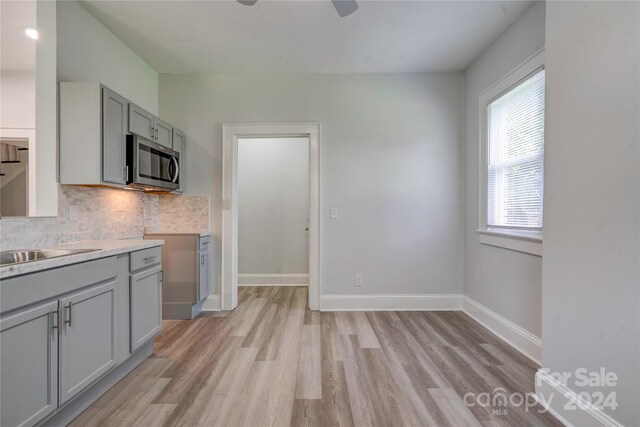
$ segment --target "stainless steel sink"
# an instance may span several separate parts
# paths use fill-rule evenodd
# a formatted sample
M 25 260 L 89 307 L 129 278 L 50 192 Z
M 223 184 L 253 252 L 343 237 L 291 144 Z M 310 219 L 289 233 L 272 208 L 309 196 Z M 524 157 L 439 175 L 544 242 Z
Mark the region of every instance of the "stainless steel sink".
M 41 260 L 58 257 L 65 256 L 94 251 L 98 249 L 79 249 L 57 250 L 48 250 L 16 250 L 0 251 L 0 266 L 4 266 Z

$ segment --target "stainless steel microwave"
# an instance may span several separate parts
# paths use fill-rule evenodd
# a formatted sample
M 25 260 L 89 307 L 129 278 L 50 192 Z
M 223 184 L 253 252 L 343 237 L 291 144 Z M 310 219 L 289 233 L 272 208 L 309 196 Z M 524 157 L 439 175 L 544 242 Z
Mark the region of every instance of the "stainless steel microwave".
M 147 191 L 172 191 L 179 188 L 180 180 L 180 155 L 178 152 L 147 139 L 136 135 L 127 135 L 127 186 Z

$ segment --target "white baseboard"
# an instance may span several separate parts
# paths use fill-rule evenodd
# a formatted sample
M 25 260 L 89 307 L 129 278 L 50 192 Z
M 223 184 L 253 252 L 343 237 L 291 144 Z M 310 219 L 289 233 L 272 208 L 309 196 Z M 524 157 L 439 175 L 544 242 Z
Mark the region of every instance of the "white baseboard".
M 554 379 L 546 372 L 539 370 L 536 374 L 536 400 L 562 423 L 568 426 L 587 426 L 622 427 L 622 425 L 599 409 L 585 402 L 581 401 L 576 393 Z
M 307 287 L 310 285 L 303 283 L 304 284 L 294 283 L 276 283 L 272 284 L 268 283 L 252 284 L 240 284 L 239 282 L 238 287 Z
M 308 285 L 309 281 L 309 274 L 297 273 L 295 274 L 238 274 L 238 286 L 247 285 L 257 286 L 262 285 L 294 285 L 292 286 Z
M 222 306 L 221 303 L 221 295 L 209 295 L 205 301 L 204 302 L 202 307 L 202 311 L 220 311 Z
M 461 310 L 462 306 L 462 296 L 458 294 L 366 294 L 362 295 L 320 295 L 320 311 L 452 311 Z
M 464 295 L 463 300 L 463 311 L 482 325 L 488 329 L 507 343 L 539 365 L 541 365 L 542 347 L 542 340 L 535 335 L 509 320 L 498 314 L 474 300 Z

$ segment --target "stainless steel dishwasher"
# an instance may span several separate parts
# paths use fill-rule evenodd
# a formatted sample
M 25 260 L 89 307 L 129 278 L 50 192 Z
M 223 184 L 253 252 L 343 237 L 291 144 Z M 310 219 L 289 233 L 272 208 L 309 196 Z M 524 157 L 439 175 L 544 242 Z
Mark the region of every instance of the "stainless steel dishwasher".
M 145 233 L 145 239 L 161 239 L 165 241 L 162 251 L 163 276 L 162 305 L 162 319 L 192 319 L 202 311 L 203 304 L 209 293 L 210 260 L 209 249 L 212 237 L 210 233 Z

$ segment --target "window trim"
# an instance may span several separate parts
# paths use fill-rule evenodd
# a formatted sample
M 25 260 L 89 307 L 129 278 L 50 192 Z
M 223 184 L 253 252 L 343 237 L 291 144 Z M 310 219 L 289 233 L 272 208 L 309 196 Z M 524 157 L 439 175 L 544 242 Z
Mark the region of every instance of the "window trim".
M 545 66 L 544 49 L 543 47 L 491 86 L 480 93 L 479 98 L 479 202 L 478 228 L 477 232 L 480 243 L 534 255 L 542 256 L 542 241 L 543 229 L 532 230 L 491 227 L 487 225 L 488 181 L 487 108 L 490 103 L 521 82 L 541 68 Z

